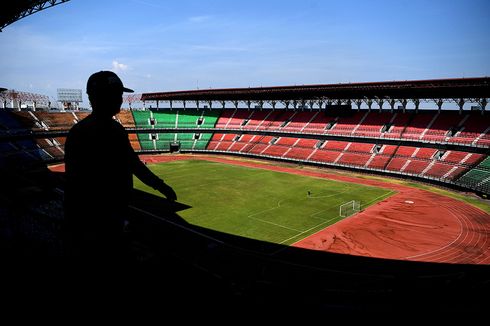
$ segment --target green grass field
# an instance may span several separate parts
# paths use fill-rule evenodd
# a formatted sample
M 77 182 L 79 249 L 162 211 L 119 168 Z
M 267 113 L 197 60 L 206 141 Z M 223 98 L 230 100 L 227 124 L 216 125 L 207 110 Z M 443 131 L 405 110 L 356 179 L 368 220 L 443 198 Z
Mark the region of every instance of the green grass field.
M 177 213 L 186 221 L 199 226 L 240 236 L 282 244 L 291 244 L 343 219 L 339 216 L 339 205 L 352 200 L 359 200 L 363 209 L 390 196 L 396 192 L 387 189 L 290 174 L 213 162 L 196 160 L 189 160 L 148 165 L 150 169 L 172 186 L 178 195 L 178 201 L 192 207 Z M 135 178 L 135 188 L 158 195 L 159 193 L 148 187 Z

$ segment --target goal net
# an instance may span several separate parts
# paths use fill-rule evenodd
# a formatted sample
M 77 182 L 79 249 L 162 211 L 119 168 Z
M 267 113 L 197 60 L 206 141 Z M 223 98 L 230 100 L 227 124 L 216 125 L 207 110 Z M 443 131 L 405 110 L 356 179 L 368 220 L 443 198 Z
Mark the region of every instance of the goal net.
M 342 217 L 347 217 L 352 215 L 360 211 L 360 206 L 361 208 L 360 201 L 353 200 L 340 205 L 339 211 L 339 215 Z

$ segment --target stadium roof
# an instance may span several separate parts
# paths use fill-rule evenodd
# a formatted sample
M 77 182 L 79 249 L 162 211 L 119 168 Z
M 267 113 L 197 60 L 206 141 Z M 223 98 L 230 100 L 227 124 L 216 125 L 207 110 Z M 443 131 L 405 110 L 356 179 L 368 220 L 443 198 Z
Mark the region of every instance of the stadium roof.
M 42 0 L 44 1 L 36 0 L 17 0 L 13 1 L 9 1 L 1 7 L 0 14 L 0 33 L 2 29 L 18 20 L 30 15 L 34 13 L 65 2 L 70 0 Z
M 474 78 L 440 79 L 379 82 L 325 84 L 311 85 L 266 87 L 213 89 L 147 93 L 142 94 L 142 101 L 163 100 L 190 100 L 217 101 L 222 100 L 231 101 L 236 100 L 240 101 L 247 100 L 294 100 L 317 99 L 323 98 L 328 99 L 405 99 L 449 99 L 460 98 L 469 99 L 490 98 L 490 77 L 478 77 Z

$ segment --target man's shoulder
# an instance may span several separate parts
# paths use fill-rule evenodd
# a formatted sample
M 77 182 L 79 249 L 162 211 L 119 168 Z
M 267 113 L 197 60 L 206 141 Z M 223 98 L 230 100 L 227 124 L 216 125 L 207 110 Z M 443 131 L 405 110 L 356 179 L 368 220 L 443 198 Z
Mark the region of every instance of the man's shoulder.
M 126 133 L 126 129 L 117 121 L 113 119 L 112 118 L 110 124 L 113 129 L 121 133 L 127 134 Z
M 78 135 L 79 136 L 87 134 L 92 136 L 97 135 L 108 134 L 125 136 L 127 133 L 124 127 L 118 122 L 112 119 L 98 119 L 94 117 L 89 116 L 84 119 L 80 121 L 71 128 L 69 132 L 68 136 Z
M 80 132 L 84 129 L 93 124 L 92 120 L 90 116 L 88 116 L 86 117 L 75 124 L 70 128 L 69 133 L 76 133 Z

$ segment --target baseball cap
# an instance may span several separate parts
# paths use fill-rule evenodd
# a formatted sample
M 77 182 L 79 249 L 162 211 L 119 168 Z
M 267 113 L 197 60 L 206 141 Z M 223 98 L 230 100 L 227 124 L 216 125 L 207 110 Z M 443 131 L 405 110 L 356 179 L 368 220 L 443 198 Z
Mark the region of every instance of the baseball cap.
M 112 89 L 116 89 L 121 90 L 124 92 L 134 92 L 133 90 L 125 87 L 124 86 L 121 80 L 114 72 L 110 71 L 100 71 L 95 73 L 90 76 L 87 82 L 87 94 L 93 94 L 97 93 L 101 91 L 103 92 Z

